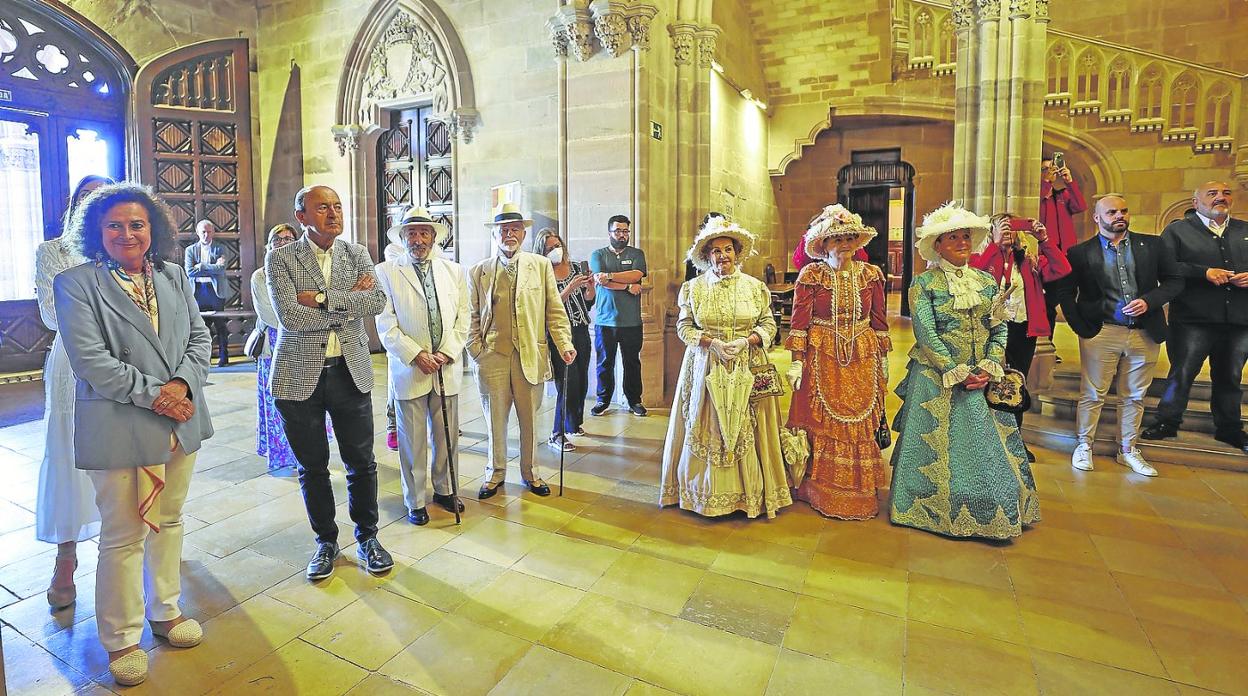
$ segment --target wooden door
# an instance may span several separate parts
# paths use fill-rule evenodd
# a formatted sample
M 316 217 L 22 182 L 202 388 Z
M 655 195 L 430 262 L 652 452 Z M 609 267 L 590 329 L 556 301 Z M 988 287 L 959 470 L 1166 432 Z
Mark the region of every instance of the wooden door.
M 383 231 L 399 221 L 411 205 L 424 205 L 434 220 L 446 224 L 451 232 L 444 245 L 447 258 L 455 258 L 454 197 L 452 151 L 452 142 L 448 123 L 431 117 L 431 107 L 421 107 L 392 112 L 391 127 L 378 138 L 377 162 L 379 191 L 379 229 L 382 233 L 376 258 L 382 258 L 381 252 L 388 242 Z
M 196 241 L 195 226 L 199 219 L 211 220 L 217 228 L 216 240 L 224 246 L 230 294 L 226 299 L 232 342 L 239 342 L 250 326 L 253 309 L 249 278 L 262 260 L 263 240 L 256 235 L 253 192 L 248 44 L 246 39 L 220 39 L 186 46 L 161 56 L 139 70 L 133 92 L 138 148 L 135 158 L 140 181 L 153 187 L 171 208 L 182 248 Z

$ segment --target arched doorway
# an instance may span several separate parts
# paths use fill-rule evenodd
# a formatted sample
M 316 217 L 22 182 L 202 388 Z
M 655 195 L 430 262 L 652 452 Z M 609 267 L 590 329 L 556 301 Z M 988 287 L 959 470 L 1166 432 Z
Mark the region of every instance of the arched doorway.
M 449 224 L 453 232 L 448 246 L 458 250 L 455 152 L 460 144 L 470 142 L 476 125 L 475 93 L 466 53 L 448 17 L 432 0 L 381 0 L 372 8 L 356 36 L 340 81 L 337 109 L 338 124 L 332 128 L 341 155 L 348 157 L 351 182 L 349 211 L 358 242 L 364 244 L 379 259 L 385 246 L 384 232 L 391 220 L 410 204 L 426 205 L 434 216 Z
M 121 47 L 57 0 L 16 0 L 0 5 L 0 181 L 7 204 L 0 207 L 0 225 L 4 230 L 0 248 L 7 262 L 0 266 L 0 372 L 8 373 L 40 369 L 53 335 L 41 323 L 35 298 L 34 257 L 38 243 L 60 235 L 63 215 L 73 186 L 86 175 L 97 174 L 119 179 L 126 175 L 126 115 L 135 63 Z
M 914 167 L 901 159 L 900 147 L 870 150 L 856 150 L 851 153 L 851 163 L 840 168 L 837 177 L 838 189 L 837 200 L 863 217 L 863 222 L 877 230 L 877 236 L 865 247 L 870 261 L 884 271 L 891 292 L 900 290 L 900 314 L 909 317 L 907 289 L 913 275 L 914 197 Z

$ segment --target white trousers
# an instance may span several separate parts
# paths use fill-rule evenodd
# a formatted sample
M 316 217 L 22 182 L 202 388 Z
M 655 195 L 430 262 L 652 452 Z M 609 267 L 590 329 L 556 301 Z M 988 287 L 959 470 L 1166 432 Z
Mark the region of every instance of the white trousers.
M 1160 353 L 1160 344 L 1155 342 L 1142 330 L 1106 324 L 1095 337 L 1079 339 L 1082 372 L 1081 389 L 1076 416 L 1078 442 L 1089 444 L 1093 442 L 1101 411 L 1112 383 L 1117 375 L 1117 392 L 1120 400 L 1119 411 L 1119 436 L 1122 447 L 1128 449 L 1136 445 L 1144 412 L 1143 401 L 1153 378 L 1153 371 Z
M 181 588 L 180 567 L 183 537 L 182 511 L 194 466 L 195 454 L 187 455 L 178 446 L 165 466 L 165 486 L 151 515 L 161 528 L 159 533 L 151 532 L 138 515 L 138 468 L 88 471 L 94 485 L 101 522 L 96 582 L 96 615 L 100 642 L 107 651 L 113 652 L 139 643 L 145 617 L 150 621 L 168 621 L 182 616 L 179 602 Z
M 543 398 L 542 384 L 532 385 L 525 378 L 519 352 L 514 350 L 508 356 L 491 351 L 483 353 L 478 363 L 478 384 L 484 412 L 489 421 L 488 436 L 490 448 L 490 459 L 485 471 L 487 481 L 493 485 L 505 480 L 507 456 L 507 432 L 509 415 L 513 405 L 516 411 L 520 435 L 520 466 L 522 478 L 526 483 L 540 480 L 534 468 L 535 452 L 535 419 Z
M 446 406 L 451 442 L 447 443 L 447 429 L 443 417 L 440 396 L 432 392 L 410 400 L 396 400 L 396 420 L 402 488 L 405 504 L 410 512 L 427 505 L 427 473 L 431 467 L 428 456 L 429 429 L 432 428 L 433 447 L 432 472 L 434 492 L 440 495 L 450 495 L 452 490 L 448 464 L 448 452 L 457 449 L 459 421 L 457 395 L 446 396 Z

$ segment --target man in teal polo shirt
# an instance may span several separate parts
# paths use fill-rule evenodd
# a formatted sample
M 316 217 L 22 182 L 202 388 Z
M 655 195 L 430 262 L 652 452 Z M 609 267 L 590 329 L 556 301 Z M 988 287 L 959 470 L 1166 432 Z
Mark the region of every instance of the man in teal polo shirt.
M 647 273 L 645 254 L 639 249 L 629 245 L 631 231 L 629 218 L 623 215 L 615 215 L 608 220 L 609 246 L 593 251 L 590 260 L 590 267 L 600 291 L 596 299 L 595 350 L 597 357 L 597 403 L 591 410 L 591 415 L 602 415 L 608 408 L 615 389 L 614 371 L 617 349 L 623 364 L 623 389 L 631 413 L 644 417 L 647 412 L 641 402 L 642 388 L 640 355 L 642 344 L 642 327 L 640 302 L 641 282 Z

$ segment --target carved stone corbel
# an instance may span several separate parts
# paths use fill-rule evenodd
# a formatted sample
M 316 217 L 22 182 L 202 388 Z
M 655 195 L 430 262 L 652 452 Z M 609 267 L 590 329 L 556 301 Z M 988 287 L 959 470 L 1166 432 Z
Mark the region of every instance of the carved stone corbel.
M 672 38 L 674 54 L 674 61 L 677 66 L 687 65 L 692 62 L 697 26 L 692 24 L 674 24 L 669 26 L 669 33 Z
M 592 43 L 593 27 L 590 12 L 586 9 L 569 5 L 565 5 L 559 9 L 558 13 L 548 21 L 547 26 L 551 34 L 552 43 L 557 56 L 565 57 L 569 55 L 582 62 L 590 58 L 593 51 Z
M 632 38 L 629 34 L 625 14 L 621 7 L 619 0 L 593 0 L 588 7 L 593 20 L 594 34 L 605 50 L 613 57 L 618 57 L 628 50 L 632 43 Z
M 338 149 L 340 157 L 345 157 L 348 153 L 357 151 L 359 146 L 359 138 L 363 130 L 361 126 L 352 124 L 353 125 L 335 125 L 331 127 L 331 132 Z
M 1011 20 L 1026 19 L 1031 16 L 1033 3 L 1032 0 L 1010 0 L 1009 11 L 1009 17 Z
M 1033 17 L 1038 22 L 1050 23 L 1049 6 L 1049 0 L 1034 0 L 1034 8 Z
M 471 143 L 478 119 L 479 113 L 476 109 L 460 108 L 452 111 L 448 120 L 448 124 L 451 136 L 463 143 Z
M 633 48 L 638 51 L 648 51 L 650 46 L 650 26 L 653 19 L 658 14 L 658 8 L 652 5 L 644 4 L 635 4 L 628 7 L 625 11 L 626 24 L 633 41 Z
M 1001 7 L 1000 0 L 975 0 L 976 18 L 981 23 L 993 21 L 999 21 L 1001 18 Z
M 697 33 L 697 45 L 698 67 L 705 69 L 709 69 L 714 61 L 717 39 L 720 33 L 720 29 L 714 25 L 701 28 Z
M 951 18 L 956 32 L 969 29 L 973 23 L 973 0 L 953 0 L 951 10 Z

